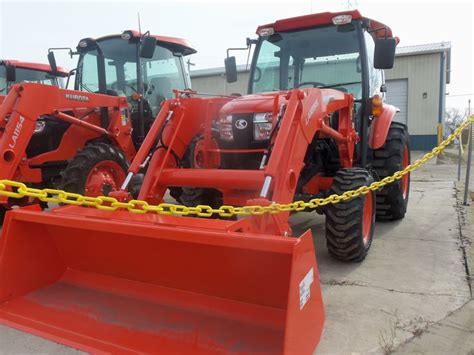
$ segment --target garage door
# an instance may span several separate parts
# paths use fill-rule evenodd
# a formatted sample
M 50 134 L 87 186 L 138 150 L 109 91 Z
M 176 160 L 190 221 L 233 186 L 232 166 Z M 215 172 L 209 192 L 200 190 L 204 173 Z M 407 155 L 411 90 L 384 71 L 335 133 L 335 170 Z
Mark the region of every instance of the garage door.
M 386 102 L 395 106 L 399 108 L 400 112 L 395 116 L 395 120 L 402 123 L 407 124 L 408 122 L 407 118 L 408 98 L 408 79 L 403 79 L 401 80 L 387 80 L 386 83 L 387 90 L 386 95 Z

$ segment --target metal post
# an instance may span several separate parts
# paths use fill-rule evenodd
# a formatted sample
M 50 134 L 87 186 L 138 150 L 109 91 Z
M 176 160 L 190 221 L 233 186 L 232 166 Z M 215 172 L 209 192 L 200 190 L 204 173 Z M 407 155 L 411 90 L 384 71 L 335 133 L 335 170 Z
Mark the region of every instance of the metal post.
M 462 146 L 461 148 L 462 142 L 462 138 L 461 140 L 462 135 L 462 133 L 460 137 L 459 135 L 458 141 L 459 145 L 458 146 L 458 168 L 457 181 L 460 181 L 461 179 L 461 170 L 462 152 Z
M 472 154 L 472 147 L 473 135 L 472 122 L 471 122 L 469 127 L 469 138 L 468 153 L 467 166 L 465 183 L 465 187 L 463 204 L 467 206 L 467 201 L 469 190 L 470 170 L 471 166 Z M 470 104 L 471 104 L 471 100 L 469 98 L 468 103 L 468 115 L 469 117 L 471 113 Z

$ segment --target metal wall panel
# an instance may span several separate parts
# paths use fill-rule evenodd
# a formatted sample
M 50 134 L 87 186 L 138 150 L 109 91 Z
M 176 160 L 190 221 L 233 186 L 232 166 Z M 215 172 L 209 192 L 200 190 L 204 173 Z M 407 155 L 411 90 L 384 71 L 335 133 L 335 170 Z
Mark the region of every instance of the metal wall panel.
M 410 124 L 407 119 L 408 107 L 408 79 L 401 79 L 399 80 L 387 80 L 386 82 L 387 90 L 385 98 L 386 102 L 399 108 L 401 110 L 397 114 L 395 118 L 396 121 L 404 124 L 409 127 Z
M 434 53 L 432 54 L 427 54 L 396 57 L 394 68 L 390 70 L 385 71 L 387 81 L 391 80 L 408 79 L 408 90 L 407 115 L 409 132 L 413 135 L 436 135 L 437 133 L 439 99 L 440 69 L 440 53 Z

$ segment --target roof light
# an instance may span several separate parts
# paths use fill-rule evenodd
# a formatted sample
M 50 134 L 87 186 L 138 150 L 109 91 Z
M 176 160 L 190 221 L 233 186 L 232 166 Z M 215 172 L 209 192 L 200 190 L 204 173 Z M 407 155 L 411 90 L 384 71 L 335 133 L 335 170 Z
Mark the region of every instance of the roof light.
M 124 31 L 121 36 L 122 39 L 126 40 L 130 40 L 132 36 L 131 35 L 130 31 Z
M 86 48 L 88 45 L 88 41 L 84 40 L 81 40 L 78 45 L 78 46 L 82 48 Z
M 270 27 L 266 27 L 268 28 L 263 28 L 258 30 L 257 34 L 260 36 L 265 37 L 273 35 L 275 31 L 274 32 L 274 28 Z
M 341 25 L 350 23 L 352 20 L 352 16 L 350 15 L 347 14 L 343 15 L 339 15 L 332 18 L 332 23 L 335 25 Z

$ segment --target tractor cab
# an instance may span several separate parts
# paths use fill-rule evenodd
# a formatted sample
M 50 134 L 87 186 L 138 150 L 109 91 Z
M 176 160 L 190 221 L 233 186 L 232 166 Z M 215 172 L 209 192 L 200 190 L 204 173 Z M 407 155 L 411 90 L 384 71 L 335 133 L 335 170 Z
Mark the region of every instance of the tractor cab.
M 257 28 L 258 40 L 248 42 L 248 49 L 252 43 L 256 44 L 251 67 L 248 91 L 254 103 L 261 102 L 256 107 L 265 107 L 271 111 L 273 97 L 280 92 L 298 88 L 329 88 L 352 94 L 354 98 L 354 123 L 359 137 L 367 137 L 369 124 L 372 117 L 372 100 L 379 106 L 385 90 L 383 69 L 390 69 L 393 65 L 396 44 L 398 39 L 393 38 L 390 28 L 376 21 L 361 16 L 359 12 L 355 10 L 347 12 L 314 14 L 281 20 Z M 266 146 L 272 130 L 272 112 L 249 111 L 248 103 L 249 97 L 245 96 L 234 101 L 231 109 L 224 107 L 225 114 L 221 118 L 221 140 L 229 142 L 235 137 L 239 137 L 249 144 Z M 225 62 L 228 83 L 237 80 L 237 70 L 234 57 L 228 57 Z M 361 139 L 358 149 L 359 162 L 361 166 L 366 166 L 367 146 L 367 139 Z M 333 128 L 337 129 L 337 117 L 334 117 Z M 261 95 L 264 93 L 275 93 L 272 95 Z
M 68 75 L 68 71 L 62 68 L 58 68 L 54 73 L 49 65 L 36 63 L 23 62 L 15 60 L 0 60 L 0 95 L 6 95 L 12 85 L 23 82 L 30 83 L 36 83 L 48 85 L 53 85 L 59 87 L 64 87 L 65 79 Z
M 75 80 L 75 90 L 97 93 L 115 96 L 126 96 L 129 104 L 133 129 L 133 139 L 135 144 L 139 145 L 158 112 L 162 101 L 173 97 L 172 89 L 189 89 L 191 85 L 188 71 L 183 58 L 196 52 L 186 40 L 171 37 L 153 36 L 148 34 L 142 35 L 135 31 L 126 31 L 119 35 L 112 35 L 95 39 L 87 38 L 80 41 L 77 47 L 79 55 L 77 74 Z

